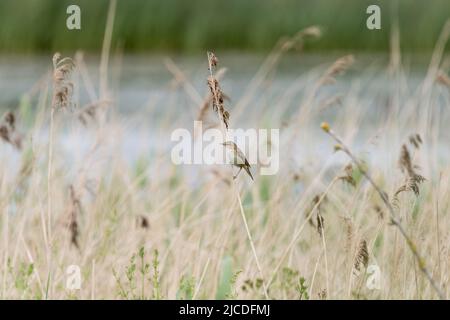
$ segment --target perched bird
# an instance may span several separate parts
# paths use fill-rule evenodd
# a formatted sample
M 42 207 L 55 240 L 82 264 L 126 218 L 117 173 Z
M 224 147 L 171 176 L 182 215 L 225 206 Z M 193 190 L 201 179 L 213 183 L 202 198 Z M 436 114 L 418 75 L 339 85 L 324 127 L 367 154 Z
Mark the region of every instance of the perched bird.
M 227 153 L 228 159 L 230 163 L 231 164 L 237 167 L 239 167 L 239 169 L 238 173 L 234 176 L 233 175 L 233 179 L 237 179 L 236 178 L 243 168 L 248 174 L 252 180 L 254 180 L 250 170 L 250 165 L 242 151 L 241 151 L 233 141 L 228 141 L 221 144 L 225 146 Z

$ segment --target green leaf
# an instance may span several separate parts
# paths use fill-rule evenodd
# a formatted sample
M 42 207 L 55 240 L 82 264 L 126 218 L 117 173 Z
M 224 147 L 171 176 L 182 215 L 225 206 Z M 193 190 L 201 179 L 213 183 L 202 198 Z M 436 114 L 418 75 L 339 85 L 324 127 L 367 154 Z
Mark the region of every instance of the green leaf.
M 226 299 L 226 297 L 230 294 L 231 290 L 231 284 L 233 276 L 232 259 L 233 258 L 229 256 L 225 256 L 222 261 L 220 279 L 218 289 L 216 293 L 216 299 L 220 299 L 221 300 Z

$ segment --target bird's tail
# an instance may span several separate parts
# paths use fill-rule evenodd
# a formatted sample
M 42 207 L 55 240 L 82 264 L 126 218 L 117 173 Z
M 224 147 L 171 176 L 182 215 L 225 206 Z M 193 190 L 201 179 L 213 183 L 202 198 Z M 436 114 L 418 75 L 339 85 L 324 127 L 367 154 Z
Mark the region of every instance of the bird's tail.
M 254 181 L 254 179 L 251 173 L 249 166 L 244 166 L 245 171 L 246 171 L 253 181 Z

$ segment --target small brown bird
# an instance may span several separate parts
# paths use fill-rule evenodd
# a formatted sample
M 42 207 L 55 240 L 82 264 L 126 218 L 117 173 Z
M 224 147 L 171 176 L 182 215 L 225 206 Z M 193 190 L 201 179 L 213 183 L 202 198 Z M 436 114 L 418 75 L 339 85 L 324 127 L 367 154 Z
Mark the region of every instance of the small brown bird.
M 239 170 L 236 175 L 232 176 L 234 180 L 238 176 L 242 169 L 244 169 L 248 174 L 250 176 L 252 180 L 254 180 L 250 170 L 250 165 L 242 151 L 241 151 L 233 141 L 228 141 L 224 143 L 222 143 L 226 148 L 228 157 L 227 157 L 230 163 L 231 164 L 237 167 L 239 167 Z

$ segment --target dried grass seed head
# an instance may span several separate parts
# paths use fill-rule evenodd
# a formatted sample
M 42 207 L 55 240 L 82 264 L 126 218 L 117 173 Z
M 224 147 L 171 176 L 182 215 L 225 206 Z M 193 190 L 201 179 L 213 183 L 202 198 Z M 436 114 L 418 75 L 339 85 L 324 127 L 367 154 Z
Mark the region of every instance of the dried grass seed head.
M 57 52 L 53 57 L 53 92 L 52 107 L 55 109 L 64 109 L 73 105 L 72 99 L 73 89 L 73 83 L 70 78 L 75 66 L 74 62 L 71 58 L 67 57 L 61 59 L 61 55 Z
M 369 256 L 368 250 L 367 243 L 365 239 L 362 239 L 359 244 L 357 253 L 355 258 L 354 265 L 354 269 L 358 271 L 359 271 L 363 268 L 365 268 L 368 266 Z
M 16 119 L 14 113 L 7 111 L 4 115 L 0 123 L 0 138 L 14 147 L 20 150 L 22 146 L 22 136 L 16 129 Z
M 213 74 L 210 68 L 211 74 L 208 78 L 207 83 L 211 93 L 213 110 L 217 113 L 227 129 L 229 128 L 229 120 L 230 116 L 229 112 L 225 109 L 224 102 L 226 96 L 221 89 L 220 85 L 218 81 Z M 208 59 L 210 67 L 216 66 L 218 61 L 217 57 L 211 52 L 208 52 Z

